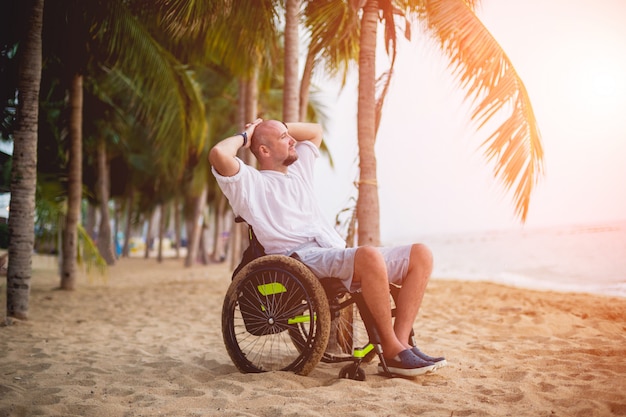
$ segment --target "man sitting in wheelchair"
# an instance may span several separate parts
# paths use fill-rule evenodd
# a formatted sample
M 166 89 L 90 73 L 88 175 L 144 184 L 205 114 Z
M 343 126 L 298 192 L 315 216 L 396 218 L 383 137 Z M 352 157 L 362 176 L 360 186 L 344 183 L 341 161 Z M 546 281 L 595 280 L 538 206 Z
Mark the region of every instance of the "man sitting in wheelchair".
M 308 267 L 318 277 L 338 277 L 351 292 L 360 289 L 377 327 L 386 364 L 391 373 L 406 376 L 415 376 L 431 371 L 446 364 L 445 358 L 426 355 L 410 343 L 410 337 L 432 269 L 433 259 L 430 251 L 423 243 L 386 248 L 366 246 L 348 249 L 336 230 L 324 220 L 315 197 L 313 185 L 314 162 L 319 155 L 319 147 L 322 141 L 322 127 L 314 123 L 284 123 L 279 121 L 258 119 L 247 125 L 245 131 L 222 140 L 212 148 L 209 157 L 213 173 L 236 214 L 244 218 L 254 230 L 258 239 L 268 254 L 284 254 L 295 257 Z M 259 169 L 247 165 L 235 155 L 241 147 L 250 149 L 258 161 Z M 393 322 L 389 297 L 389 282 L 401 286 L 396 303 L 396 316 Z

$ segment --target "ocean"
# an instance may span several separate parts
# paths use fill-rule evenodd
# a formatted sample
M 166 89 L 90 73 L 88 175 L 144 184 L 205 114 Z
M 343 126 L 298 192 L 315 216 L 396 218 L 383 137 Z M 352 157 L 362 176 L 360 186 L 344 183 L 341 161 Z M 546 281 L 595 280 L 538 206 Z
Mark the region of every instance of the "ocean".
M 450 234 L 424 237 L 420 240 L 428 245 L 433 252 L 435 261 L 432 279 L 451 279 L 473 281 L 489 281 L 523 288 L 569 292 L 582 292 L 622 297 L 626 297 L 626 221 L 605 223 L 516 230 Z

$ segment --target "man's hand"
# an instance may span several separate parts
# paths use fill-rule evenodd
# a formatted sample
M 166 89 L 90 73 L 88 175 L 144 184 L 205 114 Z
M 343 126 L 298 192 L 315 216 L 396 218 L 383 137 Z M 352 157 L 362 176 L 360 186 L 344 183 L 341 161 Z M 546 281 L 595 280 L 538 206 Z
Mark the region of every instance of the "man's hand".
M 216 144 L 211 150 L 209 154 L 209 159 L 210 163 L 221 176 L 232 176 L 238 173 L 239 169 L 239 163 L 235 158 L 239 149 L 242 148 L 248 149 L 250 147 L 251 139 L 255 129 L 264 120 L 259 118 L 254 121 L 245 125 L 245 134 L 248 140 L 244 140 L 243 134 L 238 133 L 223 140 Z
M 262 122 L 263 122 L 263 119 L 259 118 L 258 117 L 255 121 L 246 124 L 244 132 L 245 132 L 247 136 L 247 140 L 244 146 L 242 146 L 246 149 L 250 148 L 251 140 L 252 137 L 257 126 Z

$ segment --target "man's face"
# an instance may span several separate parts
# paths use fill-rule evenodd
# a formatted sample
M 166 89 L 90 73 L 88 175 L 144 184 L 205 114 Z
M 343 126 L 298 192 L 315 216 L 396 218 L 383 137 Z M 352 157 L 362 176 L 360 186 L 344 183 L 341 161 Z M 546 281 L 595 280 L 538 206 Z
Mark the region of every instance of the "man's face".
M 281 123 L 278 129 L 279 133 L 277 139 L 273 143 L 272 150 L 275 154 L 276 159 L 282 159 L 282 163 L 284 166 L 288 166 L 294 163 L 298 159 L 298 155 L 295 148 L 296 140 L 290 136 L 286 127 Z

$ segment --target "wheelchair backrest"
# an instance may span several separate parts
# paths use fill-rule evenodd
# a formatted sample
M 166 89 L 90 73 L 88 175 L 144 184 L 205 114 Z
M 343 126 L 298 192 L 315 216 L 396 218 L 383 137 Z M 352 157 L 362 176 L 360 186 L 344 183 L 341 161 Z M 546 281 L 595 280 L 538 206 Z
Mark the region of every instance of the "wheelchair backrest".
M 246 265 L 253 260 L 262 256 L 267 255 L 263 246 L 258 240 L 256 236 L 252 227 L 248 223 L 248 238 L 249 244 L 243 253 L 242 259 L 239 264 L 235 269 L 232 275 L 232 280 L 236 276 L 239 271 Z M 243 222 L 247 224 L 247 222 L 242 217 L 238 216 L 234 220 L 239 223 Z

